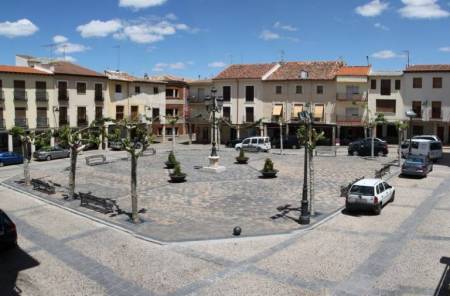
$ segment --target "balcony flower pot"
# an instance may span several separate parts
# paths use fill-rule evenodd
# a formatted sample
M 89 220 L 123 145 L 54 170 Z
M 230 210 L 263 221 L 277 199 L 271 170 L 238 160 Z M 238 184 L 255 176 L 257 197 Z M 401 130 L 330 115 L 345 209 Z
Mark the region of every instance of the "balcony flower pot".
M 185 182 L 185 179 L 187 175 L 184 172 L 183 174 L 179 165 L 179 163 L 177 163 L 174 168 L 173 172 L 169 174 L 170 178 L 170 181 L 173 183 L 180 183 Z
M 273 163 L 271 159 L 267 158 L 264 165 L 264 168 L 260 171 L 262 175 L 262 178 L 276 178 L 277 176 L 278 170 L 274 169 Z
M 244 150 L 242 149 L 241 149 L 238 157 L 235 158 L 238 165 L 239 164 L 247 164 L 249 158 L 245 156 Z

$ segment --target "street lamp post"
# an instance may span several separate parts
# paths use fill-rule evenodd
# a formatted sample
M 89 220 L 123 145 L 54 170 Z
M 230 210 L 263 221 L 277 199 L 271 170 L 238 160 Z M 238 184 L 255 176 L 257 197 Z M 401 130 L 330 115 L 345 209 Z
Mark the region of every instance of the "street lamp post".
M 283 121 L 282 123 L 281 115 L 279 119 L 280 133 L 280 154 L 283 154 L 283 138 L 282 127 Z
M 219 157 L 217 154 L 216 141 L 216 112 L 220 112 L 222 108 L 223 104 L 223 97 L 217 97 L 216 94 L 217 90 L 213 87 L 211 90 L 211 96 L 205 96 L 205 105 L 208 113 L 212 113 L 212 142 L 211 153 L 209 157 L 210 163 L 210 169 L 218 170 L 219 169 L 224 169 L 224 167 L 218 167 Z
M 417 115 L 413 110 L 410 110 L 406 111 L 406 116 L 409 117 L 410 121 L 409 122 L 409 144 L 408 155 L 411 154 L 412 142 L 412 119 L 416 117 Z
M 304 163 L 304 175 L 301 205 L 301 211 L 299 219 L 299 223 L 303 225 L 310 224 L 310 219 L 308 199 L 308 155 L 309 151 L 308 142 L 310 130 L 311 122 L 311 114 L 307 111 L 303 111 L 299 113 L 299 118 L 304 122 L 306 130 L 305 140 Z

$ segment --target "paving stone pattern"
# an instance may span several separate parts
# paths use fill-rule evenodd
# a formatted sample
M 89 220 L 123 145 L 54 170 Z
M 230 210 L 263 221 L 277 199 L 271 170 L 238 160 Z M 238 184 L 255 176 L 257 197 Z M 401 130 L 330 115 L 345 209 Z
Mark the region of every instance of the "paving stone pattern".
M 226 171 L 218 174 L 200 170 L 198 167 L 207 165 L 207 150 L 184 150 L 176 151 L 177 158 L 181 163 L 182 170 L 187 174 L 187 182 L 179 184 L 169 183 L 169 171 L 163 167 L 169 152 L 161 150 L 155 155 L 139 158 L 138 179 L 139 207 L 146 210 L 140 215 L 144 222 L 136 226 L 129 223 L 127 215 L 105 215 L 79 206 L 79 201 L 65 201 L 62 197 L 67 191 L 69 160 L 51 163 L 49 170 L 45 164 L 33 168 L 31 176 L 60 184 L 55 195 L 48 195 L 34 191 L 16 182 L 23 176 L 16 176 L 4 182 L 8 184 L 85 213 L 132 230 L 140 234 L 162 241 L 175 241 L 196 240 L 231 237 L 233 226 L 239 225 L 243 230 L 242 235 L 246 236 L 288 232 L 300 228 L 294 219 L 298 218 L 299 213 L 293 210 L 285 216 L 276 219 L 270 218 L 280 213 L 276 208 L 288 204 L 298 208 L 300 202 L 303 176 L 303 154 L 299 153 L 294 155 L 258 154 L 248 154 L 250 160 L 248 165 L 238 165 L 233 162 L 237 152 L 230 149 L 220 151 L 220 163 L 226 166 Z M 339 195 L 339 187 L 358 177 L 365 176 L 373 176 L 375 170 L 393 159 L 384 157 L 374 160 L 339 155 L 335 157 L 315 157 L 315 205 L 317 214 L 312 220 L 313 224 L 342 207 L 344 201 Z M 85 165 L 84 159 L 80 158 L 77 166 L 76 191 L 89 192 L 97 196 L 116 199 L 121 209 L 129 212 L 131 207 L 129 195 L 130 185 L 130 162 L 124 158 L 117 158 L 107 164 L 92 167 Z M 266 157 L 271 157 L 279 173 L 277 179 L 260 179 L 260 173 Z

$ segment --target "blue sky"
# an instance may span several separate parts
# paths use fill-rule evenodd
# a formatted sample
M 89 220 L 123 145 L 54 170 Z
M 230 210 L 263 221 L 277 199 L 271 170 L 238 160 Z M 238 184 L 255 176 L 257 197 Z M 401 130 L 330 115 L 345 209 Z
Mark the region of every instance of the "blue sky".
M 156 75 L 167 73 L 195 78 L 215 75 L 229 63 L 250 63 L 278 61 L 283 51 L 285 60 L 331 60 L 342 58 L 349 64 L 364 65 L 368 56 L 375 69 L 402 69 L 407 62 L 403 51 L 409 49 L 412 63 L 450 63 L 450 2 L 439 0 L 319 0 L 311 1 L 289 0 L 76 0 L 15 0 L 0 2 L 0 64 L 14 64 L 15 53 L 43 56 L 63 57 L 65 51 L 67 59 L 99 71 L 118 68 L 118 46 L 120 46 L 120 69 L 141 77 L 145 73 Z

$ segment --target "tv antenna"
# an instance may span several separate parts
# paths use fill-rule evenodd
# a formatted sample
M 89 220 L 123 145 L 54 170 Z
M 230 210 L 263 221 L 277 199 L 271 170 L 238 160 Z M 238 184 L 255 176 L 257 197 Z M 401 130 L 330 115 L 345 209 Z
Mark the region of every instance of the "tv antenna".
M 121 54 L 121 45 L 117 45 L 113 47 L 117 49 L 117 69 L 118 73 L 120 70 Z
M 282 48 L 282 50 L 280 50 L 280 62 L 283 63 L 284 63 L 285 52 Z
M 56 49 L 58 45 L 57 43 L 53 43 L 49 44 L 46 44 L 41 46 L 43 47 L 50 50 L 50 57 L 51 61 L 53 59 L 53 55 L 56 50 Z

